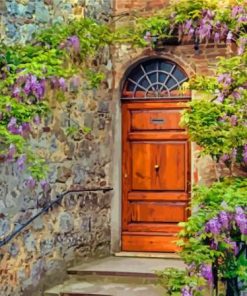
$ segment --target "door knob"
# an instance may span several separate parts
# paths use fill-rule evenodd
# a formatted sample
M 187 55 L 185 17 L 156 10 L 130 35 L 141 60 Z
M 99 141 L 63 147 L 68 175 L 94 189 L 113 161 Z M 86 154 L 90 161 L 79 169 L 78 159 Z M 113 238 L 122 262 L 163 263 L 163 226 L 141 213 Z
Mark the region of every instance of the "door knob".
M 155 170 L 159 170 L 159 165 L 157 164 L 154 166 Z

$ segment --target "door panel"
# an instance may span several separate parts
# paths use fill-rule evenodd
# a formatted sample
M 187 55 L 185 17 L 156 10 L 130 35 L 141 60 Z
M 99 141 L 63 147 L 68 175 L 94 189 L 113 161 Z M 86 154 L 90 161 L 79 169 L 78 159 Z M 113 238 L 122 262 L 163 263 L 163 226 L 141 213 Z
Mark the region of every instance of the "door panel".
M 179 250 L 179 249 L 176 245 L 176 237 L 177 236 L 173 235 L 166 236 L 162 233 L 159 235 L 147 233 L 123 233 L 122 238 L 122 249 L 127 251 L 146 252 L 163 252 L 161 251 L 170 252 L 175 252 Z
M 181 109 L 173 110 L 135 110 L 131 112 L 131 131 L 150 130 L 184 130 L 179 124 L 180 119 L 181 115 L 180 116 Z
M 123 191 L 122 196 L 122 250 L 127 251 L 140 251 L 173 252 L 178 249 L 175 243 L 177 234 L 180 229 L 178 222 L 186 221 L 188 216 L 189 193 L 190 189 L 189 183 L 190 179 L 190 146 L 187 131 L 179 126 L 181 112 L 186 106 L 179 103 L 150 101 L 144 102 L 123 103 L 122 108 L 123 119 L 122 120 L 123 131 L 122 135 L 123 141 L 122 187 Z
M 185 217 L 185 211 L 186 203 L 172 203 L 150 202 L 130 202 L 129 205 L 129 216 L 130 214 L 129 221 L 132 222 L 155 222 L 153 223 L 159 222 L 164 223 L 164 222 L 168 223 L 184 221 Z
M 132 156 L 132 190 L 170 190 L 179 191 L 185 190 L 185 164 L 186 142 L 159 142 L 143 143 L 131 142 Z

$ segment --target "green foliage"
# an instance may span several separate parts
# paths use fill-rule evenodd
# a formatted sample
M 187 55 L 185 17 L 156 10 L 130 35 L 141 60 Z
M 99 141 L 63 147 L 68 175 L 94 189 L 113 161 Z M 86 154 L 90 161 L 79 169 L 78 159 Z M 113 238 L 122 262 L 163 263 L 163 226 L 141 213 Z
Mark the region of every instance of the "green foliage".
M 202 77 L 198 76 L 190 81 L 190 87 L 202 91 L 206 91 L 211 95 L 206 98 L 195 100 L 190 103 L 190 108 L 184 112 L 182 122 L 188 129 L 192 140 L 199 144 L 203 149 L 203 154 L 208 154 L 218 159 L 221 155 L 230 154 L 234 148 L 241 154 L 241 147 L 246 144 L 247 134 L 246 117 L 247 119 L 247 91 L 243 87 L 246 81 L 247 73 L 247 54 L 240 56 L 235 56 L 231 58 L 222 58 L 218 65 L 217 71 L 219 76 L 227 73 L 233 82 L 228 86 L 218 82 L 215 78 Z M 220 93 L 224 94 L 224 102 L 217 102 L 217 97 Z M 241 156 L 237 161 L 242 162 Z
M 159 278 L 159 284 L 165 288 L 166 290 L 166 295 L 177 296 L 181 296 L 181 291 L 185 286 L 195 291 L 194 296 L 199 296 L 203 294 L 201 292 L 197 290 L 197 287 L 205 286 L 206 285 L 205 280 L 201 277 L 194 275 L 188 275 L 186 271 L 185 270 L 181 270 L 174 268 L 168 268 L 163 271 L 158 272 L 157 274 Z
M 214 0 L 198 0 L 196 1 L 192 0 L 174 0 L 173 2 L 172 0 L 173 9 L 176 14 L 175 19 L 175 23 L 183 23 L 189 19 L 193 19 L 192 20 L 200 18 L 202 15 L 202 11 L 207 9 L 216 10 L 218 1 Z

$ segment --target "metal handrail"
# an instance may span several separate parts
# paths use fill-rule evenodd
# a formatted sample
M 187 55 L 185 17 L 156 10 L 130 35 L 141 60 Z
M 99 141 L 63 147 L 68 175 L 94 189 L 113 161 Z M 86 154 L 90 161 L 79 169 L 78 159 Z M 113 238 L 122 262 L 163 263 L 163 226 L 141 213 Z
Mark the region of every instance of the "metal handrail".
M 66 191 L 62 193 L 57 195 L 55 200 L 52 201 L 40 211 L 26 222 L 19 227 L 10 234 L 7 236 L 2 240 L 0 240 L 0 248 L 7 244 L 8 243 L 18 234 L 25 228 L 30 224 L 37 218 L 41 215 L 46 212 L 56 204 L 59 204 L 66 195 L 76 193 L 90 192 L 91 190 L 92 192 L 99 191 L 103 191 L 103 193 L 114 190 L 110 187 L 105 187 L 103 188 L 89 188 L 71 189 Z

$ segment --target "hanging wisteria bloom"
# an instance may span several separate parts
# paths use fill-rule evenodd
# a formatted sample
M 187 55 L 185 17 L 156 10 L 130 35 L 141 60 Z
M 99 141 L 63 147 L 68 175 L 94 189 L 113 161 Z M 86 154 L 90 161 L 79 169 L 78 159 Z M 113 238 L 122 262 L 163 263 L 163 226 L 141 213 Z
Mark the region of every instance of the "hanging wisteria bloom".
M 49 182 L 46 180 L 41 180 L 40 183 L 42 189 L 45 195 L 46 194 L 50 191 L 51 188 Z
M 217 217 L 210 219 L 207 223 L 206 222 L 205 231 L 209 233 L 211 232 L 213 234 L 219 234 L 221 230 L 222 225 L 221 224 L 218 218 L 219 217 Z
M 23 171 L 25 169 L 26 159 L 26 155 L 23 154 L 18 158 L 16 164 L 17 162 L 17 168 L 19 171 Z
M 69 37 L 68 37 L 66 41 L 61 44 L 60 43 L 60 48 L 64 48 L 71 52 L 71 51 L 77 54 L 80 52 L 80 38 L 79 40 L 78 36 L 74 35 Z
M 13 134 L 20 134 L 20 130 L 18 125 L 17 124 L 17 119 L 14 117 L 12 117 L 9 122 L 7 126 L 8 130 Z
M 34 119 L 33 117 L 33 121 L 36 125 L 40 125 L 41 121 L 41 119 L 39 115 L 35 115 Z
M 211 265 L 203 264 L 200 269 L 200 272 L 203 278 L 204 278 L 210 283 L 212 283 L 213 279 L 212 267 Z
M 237 224 L 239 228 L 241 233 L 245 235 L 247 235 L 247 217 L 244 210 L 242 209 L 244 208 L 238 207 L 236 209 L 235 219 L 236 223 Z
M 229 227 L 229 216 L 227 212 L 225 211 L 221 211 L 218 216 L 219 218 L 219 220 L 223 228 L 224 227 L 226 229 L 230 228 Z
M 189 287 L 184 287 L 182 290 L 182 296 L 193 296 L 193 293 L 191 292 Z
M 29 178 L 25 181 L 25 185 L 28 189 L 33 190 L 34 189 L 36 185 L 36 181 L 34 180 L 32 176 L 28 177 Z
M 236 242 L 231 240 L 230 238 L 226 238 L 225 241 L 225 242 L 230 245 L 234 253 L 234 255 L 237 255 L 239 251 L 239 250 L 238 246 Z
M 218 80 L 218 82 L 222 84 L 224 87 L 229 87 L 227 86 L 231 85 L 232 81 L 232 78 L 230 74 L 227 73 L 219 75 Z

